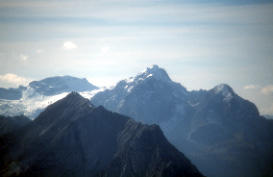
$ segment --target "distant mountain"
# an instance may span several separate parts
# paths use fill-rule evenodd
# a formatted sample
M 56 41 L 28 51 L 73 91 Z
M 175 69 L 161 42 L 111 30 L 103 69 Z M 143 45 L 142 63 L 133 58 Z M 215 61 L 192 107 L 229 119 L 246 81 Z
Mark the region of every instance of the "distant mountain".
M 0 88 L 0 115 L 10 116 L 25 115 L 30 118 L 33 119 L 47 106 L 52 103 L 66 96 L 70 91 L 76 91 L 82 93 L 88 97 L 93 94 L 94 91 L 98 88 L 87 81 L 86 79 L 82 79 L 70 76 L 58 76 L 54 77 L 50 77 L 39 81 L 34 81 L 30 83 L 27 87 L 11 88 L 10 89 Z
M 156 125 L 144 125 L 122 115 L 108 111 L 101 106 L 97 107 L 93 106 L 89 101 L 73 91 L 71 94 L 51 105 L 26 127 L 19 130 L 13 133 L 0 137 L 0 176 L 10 176 L 29 177 L 33 176 L 46 177 L 58 176 L 75 177 L 96 177 L 103 176 L 114 177 L 118 176 L 123 177 L 180 177 L 184 176 L 191 177 L 197 177 L 202 176 L 198 171 L 182 153 L 177 150 L 167 141 L 159 127 Z
M 34 89 L 37 93 L 48 96 L 59 94 L 65 92 L 78 91 L 76 92 L 89 91 L 96 89 L 97 89 L 97 87 L 91 84 L 84 78 L 85 79 L 80 79 L 75 77 L 69 76 L 54 76 L 56 77 L 51 77 L 38 81 L 34 81 L 29 84 L 30 87 Z
M 22 98 L 22 94 L 23 92 L 26 88 L 27 87 L 20 86 L 17 88 L 0 88 L 0 99 L 13 100 L 18 100 Z
M 78 91 L 76 92 L 90 91 L 96 89 L 97 89 L 97 87 L 87 81 L 85 78 L 81 79 L 76 77 L 68 76 L 56 76 L 54 77 L 50 77 L 43 79 L 39 81 L 34 81 L 30 82 L 28 86 L 26 87 L 21 86 L 17 88 L 10 88 L 8 89 L 4 88 L 0 88 L 0 99 L 13 100 L 18 100 L 22 98 L 23 96 L 23 91 L 25 91 L 28 87 L 28 89 L 32 89 L 33 94 L 37 93 L 46 96 L 50 96 L 59 94 L 65 92 Z
M 0 135 L 1 135 L 13 132 L 14 131 L 25 126 L 29 123 L 31 122 L 31 120 L 24 116 L 7 117 L 3 116 L 0 115 Z
M 273 121 L 267 120 L 260 115 L 255 105 L 237 95 L 230 86 L 223 84 L 218 85 L 210 90 L 188 91 L 178 83 L 172 81 L 164 69 L 155 65 L 151 68 L 148 68 L 143 72 L 134 77 L 118 82 L 114 88 L 97 93 L 90 101 L 96 105 L 102 105 L 111 110 L 133 117 L 135 120 L 150 124 L 155 123 L 159 124 L 167 138 L 181 151 L 185 153 L 197 166 L 205 175 L 213 177 L 221 176 L 222 177 L 259 176 L 266 175 L 273 171 L 272 167 L 273 161 Z
M 135 77 L 120 81 L 113 89 L 109 89 L 98 93 L 92 98 L 92 102 L 98 105 L 102 105 L 111 110 L 128 115 L 129 115 L 139 121 L 142 121 L 146 123 L 160 123 L 168 121 L 170 118 L 170 111 L 179 115 L 184 114 L 185 109 L 183 108 L 188 106 L 187 102 L 187 92 L 185 88 L 178 83 L 175 83 L 171 81 L 165 70 L 161 69 L 156 65 L 151 68 L 147 68 L 145 72 L 139 74 Z
M 202 167 L 204 173 L 210 174 L 213 176 L 217 176 L 224 173 L 228 176 L 269 176 L 273 171 L 272 167 L 273 163 L 273 121 L 268 120 L 261 116 L 259 114 L 258 110 L 254 104 L 240 97 L 227 85 L 221 84 L 206 92 L 202 92 L 198 100 L 191 98 L 190 102 L 194 107 L 194 114 L 190 117 L 194 121 L 189 125 L 192 132 L 187 134 L 189 143 L 186 147 L 181 142 L 176 146 L 183 149 L 187 152 L 193 154 L 192 147 L 197 147 L 196 151 L 202 151 L 203 156 L 194 155 L 190 156 L 193 162 L 199 161 L 198 167 Z M 208 159 L 212 160 L 211 164 L 216 162 L 218 167 L 226 167 L 224 168 L 216 168 L 208 166 Z M 196 98 L 196 92 L 191 92 L 190 95 Z M 197 142 L 198 146 L 193 145 Z

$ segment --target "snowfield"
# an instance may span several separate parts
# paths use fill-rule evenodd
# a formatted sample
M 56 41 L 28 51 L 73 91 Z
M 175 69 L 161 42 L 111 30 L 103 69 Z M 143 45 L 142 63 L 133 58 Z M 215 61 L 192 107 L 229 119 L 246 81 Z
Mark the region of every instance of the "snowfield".
M 63 92 L 63 93 L 51 96 L 46 96 L 38 93 L 33 90 L 33 89 L 29 87 L 24 91 L 23 92 L 23 97 L 19 100 L 10 100 L 0 99 L 0 115 L 10 116 L 23 115 L 27 116 L 31 119 L 35 119 L 38 115 L 41 112 L 49 105 L 63 98 L 69 94 L 71 92 Z M 79 92 L 82 96 L 88 99 L 90 99 L 98 92 L 104 90 L 102 89 L 94 89 L 96 90 L 89 91 Z

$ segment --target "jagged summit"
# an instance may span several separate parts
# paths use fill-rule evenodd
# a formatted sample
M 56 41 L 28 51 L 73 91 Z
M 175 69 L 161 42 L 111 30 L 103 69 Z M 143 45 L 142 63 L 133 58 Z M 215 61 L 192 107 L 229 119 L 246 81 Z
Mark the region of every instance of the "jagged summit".
M 128 83 L 137 83 L 150 78 L 156 78 L 154 79 L 167 82 L 171 82 L 171 80 L 166 71 L 162 68 L 161 69 L 158 65 L 154 65 L 151 67 L 146 68 L 143 72 L 142 72 L 133 77 L 128 78 L 130 79 L 125 79 L 125 82 Z
M 214 89 L 218 91 L 228 90 L 233 92 L 233 90 L 228 84 L 222 83 L 217 85 L 212 89 Z
M 59 101 L 60 102 L 66 103 L 68 105 L 74 106 L 78 107 L 83 105 L 86 104 L 88 105 L 92 105 L 91 102 L 87 99 L 83 97 L 77 92 L 75 91 L 73 91 L 70 93 L 64 98 Z
M 162 68 L 161 69 L 158 65 L 154 65 L 151 67 L 149 67 L 142 73 L 138 75 L 141 76 L 143 78 L 153 77 L 158 80 L 165 81 L 171 81 L 171 80 L 168 75 L 166 71 Z
M 215 94 L 220 94 L 225 97 L 227 98 L 229 97 L 233 97 L 235 94 L 233 90 L 229 85 L 225 84 L 218 84 L 220 85 L 216 85 L 212 90 Z
M 89 100 L 83 97 L 78 93 L 74 91 L 67 95 L 67 96 L 51 105 L 48 106 L 44 112 L 43 112 L 36 118 L 37 122 L 45 122 L 49 123 L 58 121 L 60 121 L 56 119 L 56 117 L 60 117 L 61 119 L 60 120 L 64 118 L 67 118 L 71 120 L 73 119 L 77 119 L 84 113 L 92 111 L 95 107 L 93 106 Z
M 68 99 L 84 99 L 78 92 L 74 91 L 70 92 L 66 97 Z
M 179 109 L 178 114 L 184 114 L 184 107 L 188 93 L 188 91 L 180 84 L 172 81 L 165 70 L 161 68 L 156 65 L 151 66 L 153 67 L 148 67 L 146 70 L 134 77 L 124 80 L 120 81 L 116 86 L 110 89 L 97 93 L 91 100 L 94 105 L 102 105 L 111 110 L 119 112 L 123 114 L 128 115 L 135 118 L 139 118 L 138 121 L 144 122 L 149 124 L 162 122 L 169 119 L 170 114 L 165 111 L 170 107 L 172 107 L 174 111 Z M 149 106 L 142 104 L 144 103 L 149 103 Z M 175 106 L 176 102 L 180 106 Z M 156 101 L 160 99 L 162 101 Z M 142 115 L 136 114 L 138 113 Z M 130 106 L 123 106 L 128 105 Z

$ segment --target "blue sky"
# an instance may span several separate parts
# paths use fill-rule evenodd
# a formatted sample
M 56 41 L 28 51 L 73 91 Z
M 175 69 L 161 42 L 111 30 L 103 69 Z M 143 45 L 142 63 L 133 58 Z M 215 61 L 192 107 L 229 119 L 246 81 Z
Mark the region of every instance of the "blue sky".
M 113 84 L 117 81 L 136 74 L 152 64 L 157 64 L 167 70 L 173 80 L 181 83 L 190 90 L 203 88 L 209 89 L 220 83 L 229 83 L 239 95 L 256 103 L 262 113 L 273 114 L 273 1 L 265 0 L 260 1 L 252 0 L 202 0 L 173 0 L 168 1 L 154 0 L 104 0 L 100 1 L 70 0 L 0 0 L 0 86 L 5 87 L 16 86 L 20 84 L 25 84 L 31 80 L 41 79 L 45 77 L 57 75 L 72 75 L 80 77 L 85 77 L 94 84 L 101 86 L 107 86 Z

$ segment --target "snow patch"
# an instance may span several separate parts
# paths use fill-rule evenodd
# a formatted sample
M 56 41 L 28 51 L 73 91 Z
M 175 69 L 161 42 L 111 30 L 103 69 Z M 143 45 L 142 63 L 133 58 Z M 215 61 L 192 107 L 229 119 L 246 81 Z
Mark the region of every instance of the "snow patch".
M 52 96 L 45 96 L 35 92 L 33 88 L 28 87 L 24 92 L 23 90 L 23 95 L 21 99 L 19 100 L 5 100 L 1 99 L 0 102 L 0 114 L 8 116 L 24 115 L 32 119 L 36 118 L 40 112 L 42 112 L 46 107 L 63 98 L 69 94 L 71 92 L 66 92 Z M 95 90 L 89 91 L 79 92 L 79 94 L 88 99 L 90 99 L 97 93 L 104 90 L 105 89 L 97 89 Z
M 218 85 L 213 89 L 215 94 L 222 94 L 220 95 L 224 96 L 224 101 L 228 101 L 232 99 L 234 95 L 234 94 L 232 90 L 228 85 L 224 84 L 219 84 L 221 85 Z
M 148 74 L 150 75 L 146 76 L 146 78 L 152 77 L 154 75 L 152 74 Z
M 128 93 L 130 93 L 134 87 L 135 86 L 130 86 L 127 90 Z

